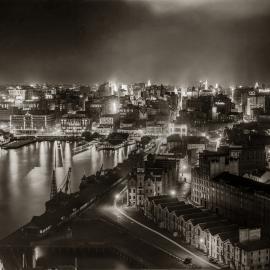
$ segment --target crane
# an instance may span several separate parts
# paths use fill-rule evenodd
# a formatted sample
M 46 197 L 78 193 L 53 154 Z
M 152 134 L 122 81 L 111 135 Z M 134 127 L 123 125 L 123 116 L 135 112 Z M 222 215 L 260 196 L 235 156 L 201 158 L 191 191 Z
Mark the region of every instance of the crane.
M 66 177 L 64 178 L 64 182 L 61 186 L 59 190 L 60 191 L 61 191 L 67 194 L 71 192 L 70 181 L 71 171 L 71 167 L 69 167 Z

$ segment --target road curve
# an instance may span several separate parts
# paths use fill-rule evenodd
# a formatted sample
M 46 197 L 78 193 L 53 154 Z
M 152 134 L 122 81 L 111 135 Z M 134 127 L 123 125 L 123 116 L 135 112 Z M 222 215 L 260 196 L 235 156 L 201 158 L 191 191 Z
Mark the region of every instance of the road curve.
M 189 254 L 195 257 L 200 261 L 216 269 L 221 269 L 220 267 L 216 265 L 211 263 L 203 258 L 197 255 L 191 251 L 187 249 L 178 243 L 167 237 L 161 233 L 145 225 L 134 219 L 128 215 L 118 207 L 117 207 L 115 203 L 114 206 L 116 210 L 120 214 L 124 216 L 126 218 L 140 226 L 158 235 L 176 246 L 180 248 Z

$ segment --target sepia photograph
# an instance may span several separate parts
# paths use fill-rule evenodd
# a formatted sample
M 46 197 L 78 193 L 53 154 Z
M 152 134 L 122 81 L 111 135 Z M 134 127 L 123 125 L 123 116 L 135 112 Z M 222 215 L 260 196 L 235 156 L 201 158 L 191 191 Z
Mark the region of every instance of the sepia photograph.
M 0 0 L 0 270 L 184 270 L 270 270 L 270 0 Z

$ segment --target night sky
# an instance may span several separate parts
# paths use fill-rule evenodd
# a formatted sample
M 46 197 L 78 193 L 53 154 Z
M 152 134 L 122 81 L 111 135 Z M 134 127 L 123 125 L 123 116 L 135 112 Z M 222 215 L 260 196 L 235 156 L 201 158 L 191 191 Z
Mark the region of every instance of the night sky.
M 225 86 L 233 84 L 245 84 L 258 82 L 270 84 L 270 0 L 264 0 L 95 0 L 50 0 L 0 0 L 0 83 L 44 82 L 61 83 L 88 83 L 105 81 L 110 79 L 130 82 L 151 80 L 155 82 L 161 82 L 182 85 L 192 84 L 206 78 L 212 83 L 218 82 Z

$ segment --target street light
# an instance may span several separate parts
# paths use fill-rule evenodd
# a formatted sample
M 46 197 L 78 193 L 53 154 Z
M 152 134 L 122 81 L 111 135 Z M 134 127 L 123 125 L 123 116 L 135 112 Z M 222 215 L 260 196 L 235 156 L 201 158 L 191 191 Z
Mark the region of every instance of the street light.
M 171 196 L 175 196 L 176 195 L 176 191 L 175 190 L 171 190 L 170 193 Z
M 117 208 L 117 201 L 119 200 L 120 196 L 120 194 L 116 194 L 114 197 L 114 207 Z

